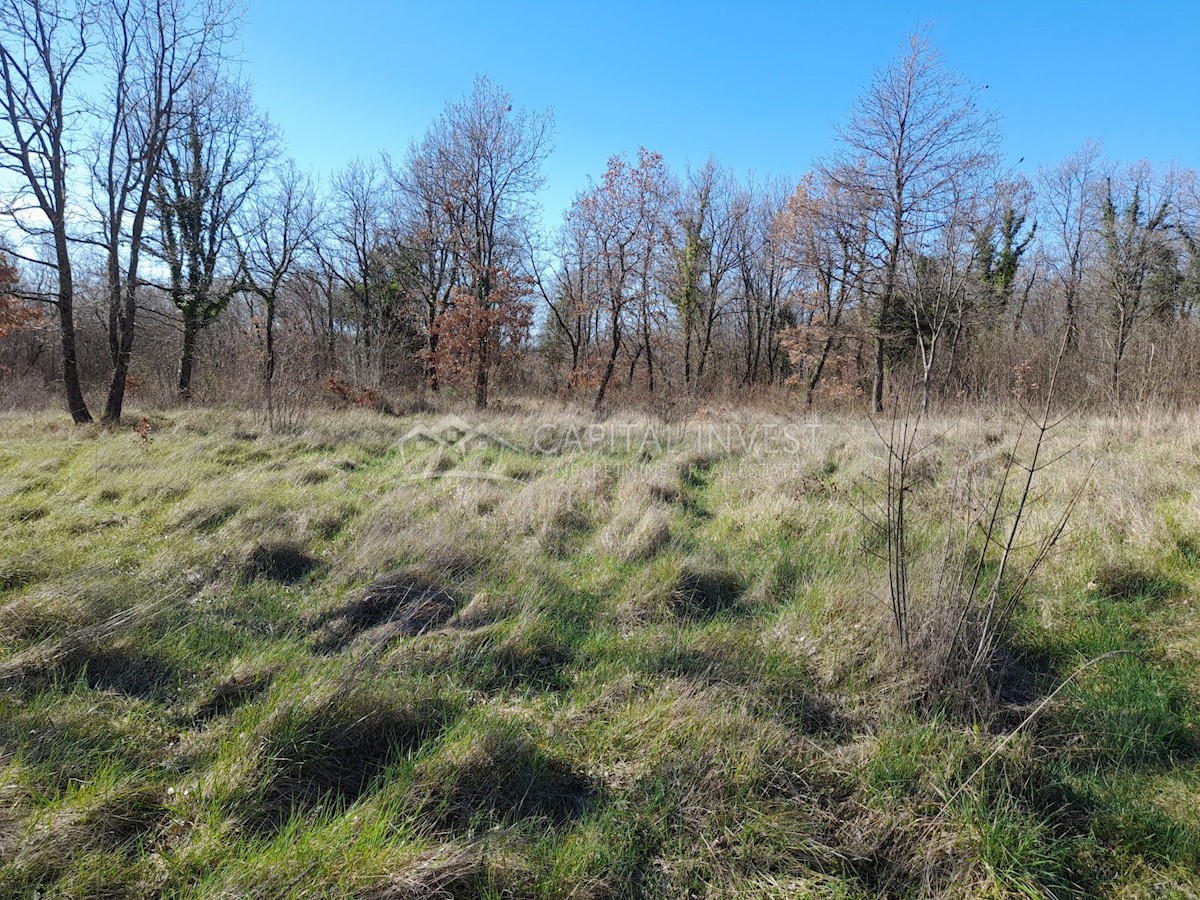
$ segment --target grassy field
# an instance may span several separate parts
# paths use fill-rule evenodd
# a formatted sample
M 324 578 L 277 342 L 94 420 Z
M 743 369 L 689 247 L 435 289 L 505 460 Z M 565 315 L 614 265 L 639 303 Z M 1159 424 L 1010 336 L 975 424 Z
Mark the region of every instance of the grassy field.
M 236 410 L 149 413 L 149 430 L 72 429 L 61 414 L 0 418 L 0 897 L 709 898 L 878 897 L 1200 897 L 1200 420 L 1086 420 L 1066 426 L 1055 447 L 1070 454 L 1044 473 L 1030 527 L 1045 527 L 1095 463 L 1069 531 L 1020 608 L 989 713 L 964 717 L 931 704 L 892 639 L 884 576 L 866 520 L 883 448 L 865 420 L 827 418 L 797 426 L 763 416 L 713 415 L 682 428 L 629 419 L 594 428 L 581 419 L 516 412 L 453 425 L 437 416 L 322 415 L 277 435 Z M 985 480 L 999 470 L 1014 436 L 1013 416 L 934 421 L 914 492 L 918 534 L 931 548 L 963 472 Z M 1112 650 L 1130 650 L 1079 673 L 1022 730 L 1010 735 L 1081 663 Z

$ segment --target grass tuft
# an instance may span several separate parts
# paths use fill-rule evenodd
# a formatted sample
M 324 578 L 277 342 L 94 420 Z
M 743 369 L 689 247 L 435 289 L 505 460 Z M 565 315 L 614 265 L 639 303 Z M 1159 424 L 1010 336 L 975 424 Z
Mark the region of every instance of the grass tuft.
M 1103 597 L 1114 600 L 1140 600 L 1161 601 L 1177 597 L 1185 592 L 1186 586 L 1181 582 L 1161 572 L 1116 564 L 1103 567 L 1095 575 L 1093 580 L 1097 591 Z
M 352 690 L 326 698 L 282 707 L 271 714 L 260 729 L 257 753 L 262 762 L 250 797 L 240 794 L 238 806 L 229 810 L 253 831 L 280 829 L 295 815 L 309 815 L 328 804 L 340 810 L 366 794 L 388 769 L 442 731 L 459 713 L 456 704 L 437 694 L 428 691 L 392 697 L 377 690 Z
M 734 573 L 696 561 L 688 561 L 684 565 L 674 585 L 671 595 L 673 609 L 677 614 L 686 618 L 700 620 L 731 615 L 738 612 L 744 588 L 742 581 Z
M 246 581 L 263 578 L 285 585 L 295 585 L 307 578 L 320 564 L 318 560 L 309 555 L 303 547 L 294 542 L 283 540 L 268 540 L 255 543 L 248 550 L 239 572 L 241 578 Z
M 395 573 L 376 580 L 354 592 L 345 603 L 318 616 L 314 622 L 316 646 L 324 652 L 337 651 L 359 637 L 377 646 L 385 644 L 398 636 L 419 634 L 441 626 L 463 605 L 461 600 L 443 588 L 419 577 L 403 573 Z
M 502 718 L 489 718 L 458 728 L 455 741 L 438 755 L 418 765 L 413 774 L 415 802 L 422 815 L 430 817 L 441 828 L 468 835 L 521 820 L 538 819 L 549 825 L 561 826 L 580 817 L 597 797 L 597 788 L 565 759 L 543 747 L 526 724 Z

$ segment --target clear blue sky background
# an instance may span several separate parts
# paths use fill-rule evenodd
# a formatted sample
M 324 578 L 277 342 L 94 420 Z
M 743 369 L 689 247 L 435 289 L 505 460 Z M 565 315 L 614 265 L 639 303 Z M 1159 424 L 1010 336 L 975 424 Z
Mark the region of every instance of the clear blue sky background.
M 986 96 L 1002 117 L 1007 159 L 1029 173 L 1070 153 L 1088 138 L 1101 139 L 1109 156 L 1200 166 L 1200 2 L 1033 2 L 810 3 L 608 2 L 320 2 L 316 0 L 250 0 L 242 50 L 258 101 L 282 127 L 290 152 L 301 165 L 326 174 L 352 158 L 385 149 L 399 156 L 448 102 L 469 90 L 474 73 L 485 73 L 512 93 L 517 104 L 553 108 L 556 122 L 555 150 L 547 166 L 546 222 L 555 226 L 576 192 L 603 171 L 608 156 L 646 146 L 662 153 L 673 167 L 700 164 L 711 154 L 740 171 L 797 178 L 833 146 L 833 129 L 876 70 L 888 62 L 914 27 L 926 24 L 951 65 L 989 89 Z

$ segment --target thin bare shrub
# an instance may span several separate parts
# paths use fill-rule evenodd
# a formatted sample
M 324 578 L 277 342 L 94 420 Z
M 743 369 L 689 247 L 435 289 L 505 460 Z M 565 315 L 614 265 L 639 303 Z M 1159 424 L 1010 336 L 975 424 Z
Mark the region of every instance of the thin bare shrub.
M 932 465 L 931 448 L 939 439 L 924 440 L 923 417 L 913 400 L 895 402 L 887 429 L 874 428 L 885 447 L 885 472 L 877 484 L 881 495 L 875 511 L 864 513 L 875 536 L 867 550 L 885 562 L 893 635 L 904 661 L 918 670 L 926 703 L 980 713 L 995 702 L 999 693 L 1000 663 L 1011 640 L 1014 617 L 1027 596 L 1035 575 L 1061 540 L 1088 478 L 1081 480 L 1039 535 L 1029 535 L 1035 508 L 1045 503 L 1046 494 L 1034 489 L 1042 472 L 1071 452 L 1053 453 L 1050 441 L 1055 430 L 1068 416 L 1055 413 L 1054 387 L 1058 366 L 1055 362 L 1040 407 L 1019 404 L 1019 425 L 1010 447 L 1004 451 L 999 475 L 990 477 L 977 465 L 965 464 L 953 475 L 949 513 L 934 512 L 932 499 L 920 504 L 920 489 Z

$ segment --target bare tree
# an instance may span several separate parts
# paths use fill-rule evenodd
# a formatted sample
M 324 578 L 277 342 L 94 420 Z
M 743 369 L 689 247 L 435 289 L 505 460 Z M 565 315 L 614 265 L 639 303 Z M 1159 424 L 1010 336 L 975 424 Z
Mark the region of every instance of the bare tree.
M 663 236 L 668 197 L 666 171 L 660 155 L 642 148 L 637 166 L 632 166 L 619 156 L 612 157 L 602 181 L 589 191 L 578 196 L 566 217 L 565 228 L 570 240 L 586 248 L 582 253 L 598 272 L 594 282 L 596 295 L 590 300 L 604 316 L 608 347 L 594 402 L 595 412 L 602 409 L 628 327 L 627 312 L 643 295 L 654 258 L 666 248 Z
M 0 131 L 0 169 L 12 176 L 13 190 L 3 211 L 14 226 L 33 240 L 49 242 L 51 259 L 21 254 L 23 261 L 52 270 L 56 281 L 52 296 L 37 297 L 57 308 L 62 358 L 62 373 L 68 409 L 76 424 L 92 421 L 81 387 L 76 343 L 74 274 L 72 268 L 70 224 L 71 188 L 67 174 L 76 152 L 81 120 L 72 105 L 77 72 L 86 56 L 95 16 L 91 3 L 49 0 L 5 0 L 0 6 L 0 67 L 3 127 Z
M 151 251 L 165 262 L 170 280 L 165 290 L 182 318 L 182 343 L 180 348 L 178 385 L 180 397 L 190 397 L 198 335 L 220 315 L 236 292 L 234 255 L 227 252 L 231 228 L 264 168 L 276 150 L 275 131 L 266 118 L 255 111 L 250 99 L 250 86 L 240 81 L 229 81 L 211 73 L 198 73 L 179 102 L 178 122 L 164 150 L 153 195 L 153 211 L 157 216 L 162 237 Z
M 869 198 L 870 222 L 879 268 L 873 287 L 876 320 L 874 378 L 870 401 L 874 411 L 882 412 L 886 365 L 893 338 L 885 324 L 892 320 L 905 249 L 920 239 L 922 229 L 934 229 L 953 214 L 955 199 L 962 195 L 968 183 L 979 178 L 993 164 L 996 139 L 995 117 L 979 110 L 979 91 L 950 69 L 925 34 L 913 34 L 906 51 L 877 75 L 838 134 L 843 149 L 821 169 L 827 178 L 859 197 Z
M 299 270 L 312 250 L 318 224 L 316 201 L 311 182 L 290 161 L 272 174 L 271 182 L 254 195 L 243 211 L 241 224 L 236 233 L 240 285 L 246 293 L 261 302 L 261 315 L 255 316 L 262 339 L 263 361 L 262 377 L 269 424 L 275 426 L 274 382 L 277 364 L 275 332 L 280 297 L 287 280 Z
M 1141 161 L 1109 177 L 1101 203 L 1100 224 L 1104 250 L 1103 274 L 1112 326 L 1112 347 L 1110 384 L 1115 402 L 1120 403 L 1121 368 L 1130 340 L 1138 326 L 1152 315 L 1168 311 L 1161 297 L 1154 297 L 1152 280 L 1165 269 L 1174 277 L 1176 261 L 1169 240 L 1175 228 L 1180 174 L 1173 168 L 1157 173 L 1149 163 Z
M 867 265 L 870 209 L 837 182 L 812 174 L 804 179 L 776 216 L 773 231 L 781 245 L 787 269 L 795 273 L 796 324 L 786 334 L 797 371 L 792 376 L 805 384 L 806 402 L 809 406 L 832 358 L 843 349 L 857 329 L 847 321 L 862 302 Z
M 460 287 L 450 306 L 469 304 L 473 309 L 459 308 L 453 324 L 445 319 L 449 310 L 440 312 L 438 355 L 447 350 L 446 337 L 453 335 L 453 349 L 461 364 L 463 353 L 470 355 L 476 407 L 485 408 L 488 403 L 490 373 L 496 361 L 501 338 L 529 290 L 520 271 L 526 243 L 524 235 L 531 226 L 535 196 L 543 184 L 542 165 L 550 149 L 551 114 L 514 107 L 510 94 L 480 75 L 468 97 L 449 105 L 427 134 L 423 144 L 424 165 L 434 165 L 439 171 L 433 183 L 443 185 L 445 193 L 439 200 L 448 220 L 453 250 L 450 256 L 433 262 L 450 268 Z M 445 286 L 439 278 L 430 283 Z M 415 184 L 411 192 L 420 194 Z
M 697 171 L 689 174 L 676 216 L 682 244 L 674 248 L 673 299 L 682 332 L 685 387 L 690 391 L 694 381 L 703 379 L 717 326 L 731 300 L 730 284 L 735 273 L 737 238 L 741 224 L 750 213 L 750 197 L 738 189 L 731 175 L 712 158 Z
M 778 226 L 786 202 L 783 183 L 768 184 L 759 194 L 751 187 L 746 188 L 747 213 L 737 220 L 733 236 L 734 272 L 734 305 L 741 337 L 741 385 L 754 385 L 761 380 L 772 381 L 777 374 L 782 350 L 780 335 L 785 323 L 787 301 L 795 287 L 795 269 L 787 263 L 782 236 Z
M 439 321 L 448 310 L 456 291 L 464 280 L 464 268 L 458 236 L 464 224 L 466 211 L 463 199 L 455 194 L 450 185 L 451 171 L 438 163 L 442 153 L 439 149 L 446 137 L 441 128 L 430 129 L 421 142 L 411 146 L 403 166 L 395 168 L 385 156 L 385 164 L 395 187 L 393 222 L 398 244 L 409 250 L 416 266 L 413 288 L 425 338 L 425 381 L 432 391 L 440 389 L 436 362 L 439 354 Z
M 944 220 L 934 232 L 924 227 L 917 230 L 925 236 L 920 246 L 907 249 L 900 278 L 901 305 L 910 323 L 921 369 L 921 412 L 929 411 L 934 370 L 940 359 L 945 337 L 956 323 L 962 323 L 967 305 L 968 281 L 979 245 L 975 237 L 974 209 L 957 198 L 954 202 L 955 214 Z
M 1099 143 L 1088 142 L 1078 151 L 1054 167 L 1040 170 L 1039 181 L 1045 216 L 1050 223 L 1056 245 L 1053 255 L 1057 280 L 1062 289 L 1067 333 L 1067 349 L 1074 352 L 1079 342 L 1079 300 L 1090 247 L 1090 236 L 1097 230 L 1096 215 L 1096 195 L 1099 188 L 1099 165 L 1101 150 Z
M 552 259 L 546 265 L 539 261 L 539 250 L 531 239 L 528 249 L 529 266 L 539 293 L 549 312 L 542 349 L 550 351 L 549 356 L 569 357 L 569 369 L 566 380 L 567 391 L 573 390 L 584 373 L 584 363 L 596 336 L 596 310 L 590 299 L 598 292 L 594 283 L 597 271 L 586 233 L 564 227 L 559 231 Z M 565 342 L 566 351 L 560 350 Z
M 93 174 L 93 196 L 102 229 L 98 241 L 104 252 L 109 296 L 109 339 L 113 370 L 103 418 L 107 423 L 120 421 L 136 328 L 141 259 L 163 156 L 177 122 L 178 105 L 194 75 L 205 61 L 220 53 L 231 23 L 228 11 L 214 0 L 108 0 L 101 22 L 103 44 L 113 72 L 108 87 Z
M 396 205 L 384 170 L 376 159 L 358 159 L 336 173 L 333 179 L 327 238 L 321 245 L 327 269 L 338 282 L 351 314 L 356 376 L 359 381 L 381 385 L 398 345 L 405 345 L 414 326 L 414 310 L 422 304 L 414 294 L 421 292 L 424 257 L 419 249 L 408 245 L 407 234 L 393 222 Z

